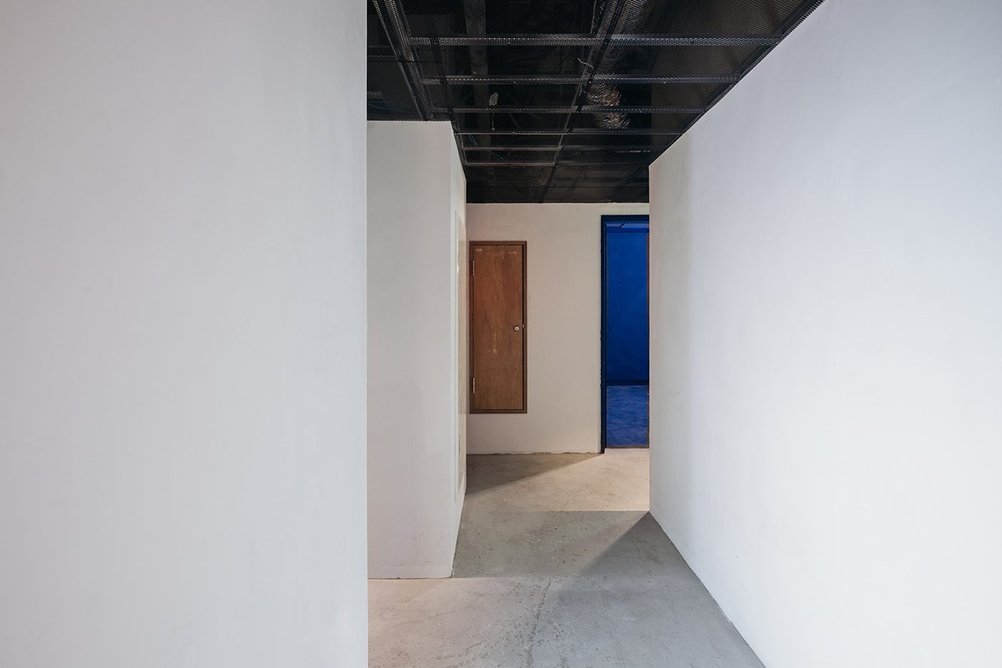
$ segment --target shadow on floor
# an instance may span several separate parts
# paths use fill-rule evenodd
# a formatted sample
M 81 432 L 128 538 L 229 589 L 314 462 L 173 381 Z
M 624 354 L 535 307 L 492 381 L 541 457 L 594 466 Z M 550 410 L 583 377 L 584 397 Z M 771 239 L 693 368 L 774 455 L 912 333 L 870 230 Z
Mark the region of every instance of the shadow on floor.
M 469 457 L 467 463 L 467 494 L 473 494 L 566 467 L 600 456 L 596 454 L 559 454 L 552 455 L 515 456 L 509 455 L 478 455 Z
M 465 502 L 452 578 L 436 580 L 382 580 L 370 582 L 370 666 L 377 668 L 526 668 L 539 667 L 648 668 L 668 666 L 704 668 L 758 668 L 762 666 L 648 511 L 648 449 L 624 449 L 600 455 L 538 455 L 470 457 L 469 493 Z
M 637 543 L 643 532 L 652 530 L 647 522 L 639 532 L 636 528 L 647 514 L 642 511 L 537 511 L 492 513 L 484 517 L 466 517 L 458 541 L 453 578 L 525 576 L 548 577 L 577 576 L 589 571 L 613 571 L 635 565 L 619 563 L 623 551 L 631 551 L 639 557 L 640 553 L 631 547 L 610 551 L 618 542 Z M 661 533 L 654 522 L 653 527 Z
M 372 666 L 457 668 L 470 666 L 504 668 L 542 666 L 645 668 L 659 666 L 690 666 L 700 668 L 763 668 L 761 664 L 649 513 L 638 511 L 496 513 L 490 521 L 465 518 L 453 579 L 381 582 L 369 588 L 373 607 L 382 611 L 373 621 Z
M 496 513 L 483 521 L 467 517 L 458 541 L 453 578 L 532 576 L 537 577 L 646 577 L 665 576 L 688 577 L 690 572 L 681 556 L 650 514 L 642 511 L 556 511 Z

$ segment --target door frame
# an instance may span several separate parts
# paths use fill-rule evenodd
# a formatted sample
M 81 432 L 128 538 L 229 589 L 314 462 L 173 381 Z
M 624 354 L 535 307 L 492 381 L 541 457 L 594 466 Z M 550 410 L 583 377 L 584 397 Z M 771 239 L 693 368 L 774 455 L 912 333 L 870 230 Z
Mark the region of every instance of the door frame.
M 645 233 L 649 235 L 650 214 L 609 214 L 601 216 L 599 232 L 600 236 L 600 260 L 601 264 L 600 283 L 600 363 L 599 367 L 600 375 L 600 452 L 604 453 L 606 449 L 607 413 L 607 384 L 605 376 L 605 367 L 607 336 L 606 318 L 607 304 L 606 290 L 608 275 L 606 242 L 607 238 L 607 223 L 625 222 L 646 222 L 648 227 Z M 649 254 L 647 258 L 648 284 L 648 294 L 650 289 L 649 280 Z M 648 302 L 648 323 L 650 318 L 649 300 Z
M 470 414 L 526 414 L 528 410 L 528 394 L 527 371 L 528 364 L 527 343 L 528 336 L 527 331 L 528 308 L 527 295 L 527 242 L 523 240 L 501 241 L 479 241 L 469 240 L 468 245 L 468 277 L 469 285 L 468 318 L 469 322 L 468 337 L 468 358 L 469 376 L 467 386 Z M 474 354 L 474 275 L 473 271 L 475 255 L 473 251 L 475 246 L 521 246 L 522 250 L 522 376 L 523 401 L 521 409 L 474 409 L 473 380 L 475 375 Z

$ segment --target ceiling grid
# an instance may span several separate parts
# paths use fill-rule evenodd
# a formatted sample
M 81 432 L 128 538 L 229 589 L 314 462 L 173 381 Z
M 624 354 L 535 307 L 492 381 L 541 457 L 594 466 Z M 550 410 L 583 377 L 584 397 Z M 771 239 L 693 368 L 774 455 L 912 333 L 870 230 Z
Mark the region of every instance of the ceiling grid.
M 444 120 L 452 122 L 467 178 L 469 202 L 577 202 L 648 201 L 647 167 L 818 6 L 822 0 L 370 0 L 368 114 L 371 120 Z

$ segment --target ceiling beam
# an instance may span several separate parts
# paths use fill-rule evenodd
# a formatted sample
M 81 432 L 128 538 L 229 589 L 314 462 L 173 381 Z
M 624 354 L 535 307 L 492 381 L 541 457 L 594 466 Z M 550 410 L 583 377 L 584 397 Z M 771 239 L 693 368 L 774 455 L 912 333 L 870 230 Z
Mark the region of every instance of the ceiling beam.
M 590 176 L 587 182 L 582 183 L 577 180 L 572 180 L 554 181 L 553 188 L 563 188 L 574 187 L 575 189 L 592 190 L 616 190 L 615 182 L 600 183 Z M 470 182 L 467 186 L 471 189 L 477 189 L 482 190 L 489 189 L 513 187 L 538 187 L 538 183 L 531 181 L 520 181 L 516 182 L 500 181 L 490 183 L 482 182 Z M 639 188 L 643 186 L 635 186 Z
M 610 145 L 564 145 L 564 149 L 568 151 L 594 151 L 613 152 L 618 151 L 641 152 L 649 152 L 660 150 L 661 146 L 651 145 L 624 145 L 620 146 Z M 502 146 L 464 146 L 461 150 L 476 152 L 554 152 L 560 150 L 560 146 L 554 145 L 541 146 L 537 145 L 525 146 L 517 146 L 506 145 Z
M 780 40 L 782 36 L 768 35 L 701 36 L 683 36 L 664 34 L 633 34 L 620 33 L 605 35 L 581 34 L 516 34 L 476 35 L 460 35 L 438 36 L 437 45 L 454 47 L 467 46 L 516 47 L 522 46 L 535 47 L 556 46 L 582 46 L 599 47 L 606 43 L 612 46 L 665 47 L 712 47 L 775 46 Z M 411 36 L 408 43 L 413 46 L 433 46 L 433 38 L 422 36 Z
M 597 166 L 604 165 L 621 167 L 625 169 L 638 166 L 648 166 L 648 161 L 637 161 L 591 160 L 574 159 L 576 160 L 526 161 L 469 161 L 462 163 L 468 167 L 544 167 L 548 168 L 566 166 L 570 167 L 579 166 Z
M 456 135 L 473 136 L 557 136 L 566 137 L 599 135 L 604 136 L 632 135 L 651 136 L 663 135 L 668 136 L 678 136 L 682 134 L 682 130 L 670 130 L 643 128 L 623 129 L 588 128 L 576 128 L 565 131 L 562 127 L 550 130 L 503 130 L 477 131 L 457 130 Z
M 577 85 L 587 82 L 587 73 L 580 76 L 566 75 L 448 75 L 436 78 L 426 78 L 421 81 L 426 85 L 439 85 L 443 83 L 451 85 L 472 85 L 476 84 L 501 85 L 545 84 L 568 85 Z M 740 78 L 736 75 L 690 75 L 668 76 L 646 76 L 623 74 L 595 74 L 591 80 L 598 82 L 610 82 L 630 84 L 661 84 L 690 85 L 707 84 L 716 85 L 734 83 Z
M 573 107 L 562 106 L 488 107 L 471 106 L 455 107 L 451 111 L 458 113 L 497 113 L 520 114 L 593 114 L 616 113 L 657 114 L 702 114 L 706 109 L 702 107 L 669 107 L 647 106 L 625 106 L 580 105 Z M 448 114 L 449 110 L 441 108 L 434 108 L 433 113 Z

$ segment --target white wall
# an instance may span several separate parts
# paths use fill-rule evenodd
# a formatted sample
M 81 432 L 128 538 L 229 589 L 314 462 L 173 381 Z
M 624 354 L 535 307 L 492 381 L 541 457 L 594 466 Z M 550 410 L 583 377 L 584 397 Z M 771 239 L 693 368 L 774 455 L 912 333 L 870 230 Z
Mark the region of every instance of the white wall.
M 306 0 L 149 0 L 143 3 L 6 0 L 0 8 L 0 510 L 0 666 L 363 666 L 366 662 L 365 539 L 365 341 L 364 114 L 364 8 L 361 4 Z
M 466 459 L 468 448 L 468 430 L 469 394 L 467 390 L 469 380 L 469 305 L 468 236 L 466 220 L 466 180 L 458 148 L 450 153 L 450 161 L 452 216 L 454 228 L 452 242 L 455 253 L 455 281 L 450 291 L 457 296 L 452 308 L 453 330 L 457 337 L 453 344 L 456 353 L 454 371 L 455 382 L 453 404 L 456 408 L 456 433 L 458 441 L 457 456 L 455 463 L 455 480 L 459 496 L 454 515 L 454 533 L 457 537 L 463 500 L 465 496 L 466 470 Z
M 527 389 L 528 411 L 524 414 L 470 414 L 468 421 L 470 453 L 600 452 L 601 419 L 600 362 L 601 304 L 601 215 L 648 213 L 647 204 L 472 204 L 468 206 L 470 239 L 475 241 L 520 240 L 527 241 Z
M 466 311 L 459 294 L 465 293 L 466 272 L 459 271 L 465 209 L 465 181 L 450 123 L 370 122 L 368 128 L 369 229 L 368 234 L 369 320 L 368 413 L 369 577 L 448 577 L 451 573 L 465 481 L 465 438 L 458 379 L 466 367 L 460 343 Z
M 745 638 L 769 667 L 1002 666 L 1002 569 L 1002 410 L 1002 92 L 1001 5 L 993 0 L 936 1 L 844 0 L 825 3 L 652 168 L 652 504 L 654 514 Z

